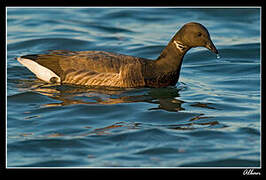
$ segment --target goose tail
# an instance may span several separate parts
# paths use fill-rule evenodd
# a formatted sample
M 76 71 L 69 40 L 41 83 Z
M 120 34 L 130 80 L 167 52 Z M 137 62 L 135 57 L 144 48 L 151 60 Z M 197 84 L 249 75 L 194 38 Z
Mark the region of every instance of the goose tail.
M 18 57 L 16 58 L 22 65 L 26 67 L 40 79 L 46 82 L 51 83 L 57 83 L 61 82 L 61 78 L 57 75 L 51 70 L 41 65 L 34 61 L 34 59 L 31 59 L 27 56 L 21 56 L 23 57 Z

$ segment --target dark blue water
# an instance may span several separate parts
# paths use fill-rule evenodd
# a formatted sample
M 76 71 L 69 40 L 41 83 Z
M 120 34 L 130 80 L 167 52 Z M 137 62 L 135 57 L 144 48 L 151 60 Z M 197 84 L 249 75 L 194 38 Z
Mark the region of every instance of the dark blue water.
M 261 140 L 260 99 L 260 9 L 256 8 L 7 8 L 7 167 L 14 167 L 180 167 L 260 167 Z M 220 60 L 205 48 L 196 48 L 189 51 L 184 60 L 179 81 L 174 87 L 160 88 L 135 88 L 130 89 L 92 88 L 77 86 L 57 86 L 47 84 L 36 78 L 31 72 L 16 61 L 15 57 L 34 53 L 47 53 L 47 50 L 59 49 L 72 50 L 102 50 L 155 59 L 178 29 L 184 24 L 192 21 L 200 22 L 207 27 L 216 46 L 220 53 Z

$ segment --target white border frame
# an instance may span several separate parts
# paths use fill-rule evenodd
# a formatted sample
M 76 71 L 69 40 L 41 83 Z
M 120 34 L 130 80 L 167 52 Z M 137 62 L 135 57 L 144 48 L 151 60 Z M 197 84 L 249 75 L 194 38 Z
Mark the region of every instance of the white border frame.
M 189 8 L 193 9 L 208 8 L 217 8 L 221 9 L 226 8 L 259 8 L 260 10 L 260 96 L 260 106 L 261 104 L 262 91 L 262 76 L 261 78 L 262 70 L 261 64 L 262 58 L 262 52 L 261 37 L 262 31 L 261 33 L 262 25 L 262 7 L 260 6 L 190 6 L 156 6 L 152 7 L 144 6 L 91 6 L 93 7 L 87 6 L 34 6 L 7 6 L 5 7 L 6 13 L 6 17 L 5 21 L 6 29 L 5 39 L 6 43 L 5 49 L 6 53 L 5 61 L 6 71 L 7 69 L 7 9 L 20 8 L 41 8 L 39 9 L 46 8 L 63 8 L 67 9 L 74 8 Z M 9 167 L 7 165 L 7 70 L 6 73 L 6 84 L 5 82 L 6 90 L 6 95 L 5 99 L 6 103 L 6 115 L 5 119 L 6 123 L 6 142 L 5 147 L 6 163 L 5 165 L 6 169 L 244 169 L 242 170 L 249 169 L 261 169 L 262 167 L 262 117 L 260 116 L 260 163 L 260 167 L 133 167 L 97 167 L 44 167 L 15 167 L 17 166 L 11 167 L 13 166 Z M 262 105 L 260 109 L 260 114 L 261 116 L 262 107 Z M 262 174 L 262 172 L 259 173 Z

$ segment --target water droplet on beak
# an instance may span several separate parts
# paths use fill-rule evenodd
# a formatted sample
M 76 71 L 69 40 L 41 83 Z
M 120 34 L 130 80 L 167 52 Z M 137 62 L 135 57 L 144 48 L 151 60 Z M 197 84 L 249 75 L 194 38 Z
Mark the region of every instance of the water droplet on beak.
M 217 59 L 220 59 L 221 58 L 219 54 L 215 54 L 217 55 Z

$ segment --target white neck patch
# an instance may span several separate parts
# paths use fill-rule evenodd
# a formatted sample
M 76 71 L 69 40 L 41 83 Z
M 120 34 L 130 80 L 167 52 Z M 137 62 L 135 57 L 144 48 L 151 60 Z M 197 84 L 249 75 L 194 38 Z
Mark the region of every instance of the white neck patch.
M 181 42 L 173 41 L 174 45 L 175 43 L 176 48 L 182 52 L 186 49 L 186 46 L 180 43 Z

